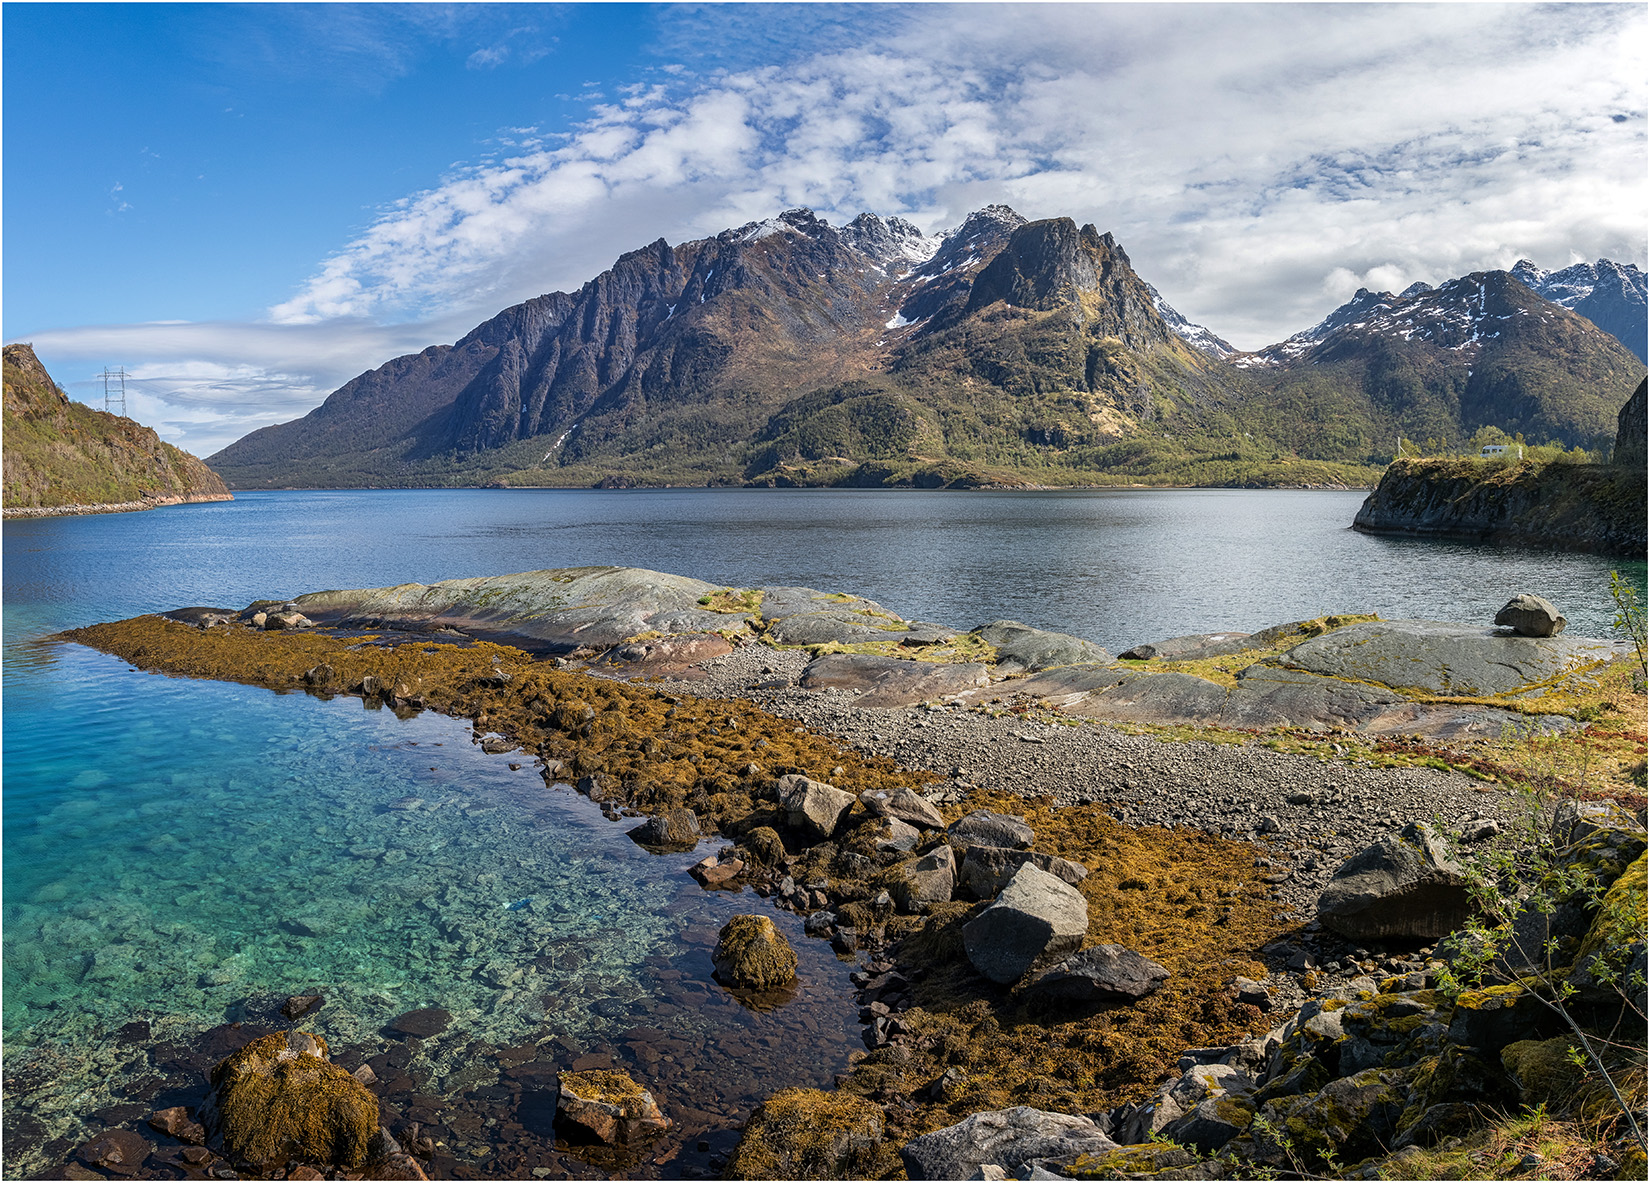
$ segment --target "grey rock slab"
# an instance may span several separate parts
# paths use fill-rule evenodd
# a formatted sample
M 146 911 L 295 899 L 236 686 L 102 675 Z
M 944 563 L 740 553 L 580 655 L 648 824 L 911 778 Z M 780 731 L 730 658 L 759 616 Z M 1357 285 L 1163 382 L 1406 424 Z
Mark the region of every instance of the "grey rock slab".
M 666 811 L 648 819 L 640 825 L 627 831 L 627 835 L 638 844 L 645 846 L 690 848 L 697 843 L 701 835 L 697 817 L 693 810 L 683 808 Z
M 976 969 L 994 982 L 1006 984 L 1016 981 L 1038 961 L 1057 958 L 1077 949 L 1088 929 L 1087 902 L 1079 891 L 1057 877 L 1027 864 L 1019 869 L 992 905 L 962 928 L 965 952 Z
M 818 782 L 799 774 L 789 774 L 779 778 L 776 788 L 779 805 L 785 810 L 787 822 L 817 841 L 826 840 L 833 836 L 843 816 L 855 804 L 853 795 L 824 782 Z
M 909 1179 L 958 1180 L 981 1177 L 981 1168 L 991 1166 L 1015 1176 L 1032 1160 L 1105 1153 L 1118 1147 L 1090 1118 L 1019 1107 L 973 1114 L 957 1124 L 911 1139 L 900 1151 Z
M 1314 673 L 1449 696 L 1474 697 L 1516 694 L 1629 654 L 1626 643 L 1583 638 L 1521 637 L 1497 629 L 1421 620 L 1396 620 L 1349 625 L 1295 646 L 1279 657 L 1279 664 Z
M 798 683 L 802 689 L 813 690 L 833 688 L 860 691 L 856 705 L 868 707 L 907 706 L 930 698 L 947 696 L 985 685 L 987 681 L 987 667 L 976 663 L 950 664 L 899 659 L 875 655 L 828 654 L 809 664 Z
M 1215 1151 L 1248 1129 L 1255 1117 L 1256 1107 L 1248 1098 L 1221 1095 L 1203 1100 L 1181 1116 L 1163 1127 L 1160 1135 L 1168 1141 L 1207 1154 Z
M 1170 673 L 1142 675 L 1102 691 L 1086 695 L 1064 708 L 1070 713 L 1105 719 L 1147 723 L 1218 723 L 1226 709 L 1228 694 L 1224 687 L 1191 675 L 1171 671 Z
M 1509 627 L 1520 636 L 1539 637 L 1553 636 L 1565 630 L 1567 620 L 1552 603 L 1540 596 L 1526 593 L 1516 596 L 1500 609 L 1494 619 L 1494 625 Z
M 962 701 L 969 705 L 1010 694 L 1047 701 L 1050 706 L 1062 709 L 1083 700 L 1089 694 L 1132 681 L 1142 676 L 1139 672 L 1097 664 L 1059 667 L 1016 678 L 1010 678 L 962 696 Z
M 875 846 L 879 851 L 902 853 L 914 850 L 921 840 L 921 831 L 895 817 L 888 817 L 879 820 L 878 824 L 888 827 L 890 837 L 878 841 Z
M 1394 691 L 1260 662 L 1239 672 L 1237 688 L 1229 695 L 1221 720 L 1224 725 L 1236 728 L 1264 728 L 1288 726 L 1318 729 L 1357 729 L 1406 701 Z
M 1165 967 L 1121 945 L 1101 943 L 1072 955 L 1041 975 L 1023 991 L 1026 1001 L 1039 1000 L 1094 1004 L 1133 1002 L 1159 989 L 1170 975 Z
M 1220 647 L 1222 652 L 1235 652 L 1239 649 L 1233 643 L 1246 640 L 1251 634 L 1241 632 L 1230 631 L 1217 633 L 1195 634 L 1171 638 L 1137 645 L 1119 655 L 1122 659 L 1141 660 L 1164 659 L 1183 659 L 1212 647 Z
M 1001 620 L 975 628 L 971 633 L 994 647 L 998 654 L 997 671 L 999 675 L 1032 672 L 1059 666 L 1111 662 L 1111 655 L 1100 646 L 1072 635 L 1036 629 L 1017 621 Z
M 1033 829 L 1021 817 L 983 810 L 976 810 L 966 815 L 950 826 L 949 833 L 953 840 L 966 846 L 975 844 L 1013 849 L 1028 849 L 1035 838 Z
M 669 634 L 749 631 L 751 613 L 717 613 L 699 605 L 698 599 L 723 588 L 699 580 L 642 569 L 602 566 L 538 571 L 381 588 L 310 593 L 293 602 L 316 623 L 379 622 L 374 625 L 424 630 L 453 627 L 471 635 L 509 638 L 525 647 L 556 653 L 604 651 L 643 633 Z
M 874 602 L 857 596 L 837 595 L 800 587 L 764 587 L 761 611 L 767 639 L 783 645 L 849 644 L 884 641 L 923 645 L 941 643 L 955 638 L 957 630 L 933 623 L 906 621 Z
M 891 794 L 881 791 L 868 791 L 861 794 L 861 801 L 870 811 L 879 816 L 893 817 L 919 828 L 942 829 L 946 826 L 943 817 L 935 806 L 924 797 L 907 787 L 901 787 Z
M 1342 864 L 1318 899 L 1318 921 L 1342 935 L 1357 940 L 1380 939 L 1436 940 L 1455 930 L 1470 918 L 1474 910 L 1463 872 L 1427 823 L 1412 823 L 1397 833 L 1386 835 Z
M 977 900 L 991 899 L 998 895 L 1022 865 L 1032 865 L 1075 886 L 1088 876 L 1088 869 L 1076 862 L 1041 852 L 971 843 L 966 849 L 959 873 L 959 885 L 965 895 Z

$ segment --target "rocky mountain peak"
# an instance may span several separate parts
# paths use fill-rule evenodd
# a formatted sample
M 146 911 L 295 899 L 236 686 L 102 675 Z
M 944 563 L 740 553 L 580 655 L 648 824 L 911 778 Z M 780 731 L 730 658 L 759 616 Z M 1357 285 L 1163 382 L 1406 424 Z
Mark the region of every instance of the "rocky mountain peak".
M 884 265 L 900 261 L 916 265 L 928 261 L 940 247 L 942 240 L 939 236 L 926 236 L 911 222 L 899 217 L 882 218 L 867 212 L 857 215 L 840 233 L 849 245 Z
M 1145 287 L 1150 294 L 1154 307 L 1170 330 L 1192 347 L 1209 356 L 1225 359 L 1238 352 L 1236 348 L 1204 326 L 1192 322 L 1167 302 L 1158 290 L 1148 282 Z
M 1647 274 L 1634 264 L 1620 264 L 1603 258 L 1592 263 L 1576 263 L 1557 271 L 1547 272 L 1528 259 L 1520 259 L 1510 270 L 1511 276 L 1542 297 L 1583 316 L 1614 336 L 1644 361 L 1647 356 Z

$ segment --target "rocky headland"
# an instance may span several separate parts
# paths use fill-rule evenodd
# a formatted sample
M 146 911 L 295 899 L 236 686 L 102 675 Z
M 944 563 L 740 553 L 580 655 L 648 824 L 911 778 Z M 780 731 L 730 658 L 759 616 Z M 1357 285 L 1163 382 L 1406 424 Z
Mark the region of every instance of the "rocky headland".
M 128 419 L 72 402 L 57 386 L 28 344 L 5 345 L 3 352 L 4 410 L 4 517 L 30 517 L 125 512 L 190 502 L 231 500 L 231 495 L 221 479 L 197 458 L 159 439 L 155 432 Z
M 1646 385 L 1643 381 L 1621 410 L 1611 465 L 1470 458 L 1398 459 L 1391 464 L 1356 516 L 1353 527 L 1364 532 L 1541 546 L 1642 559 L 1647 547 L 1645 436 Z
M 535 759 L 546 784 L 571 783 L 612 816 L 636 816 L 635 841 L 664 850 L 719 832 L 724 846 L 690 870 L 710 890 L 751 890 L 753 918 L 724 930 L 717 952 L 718 989 L 781 988 L 796 964 L 762 913 L 777 907 L 806 917 L 806 931 L 854 961 L 866 1054 L 829 1089 L 783 1089 L 751 1115 L 741 1140 L 707 1168 L 744 1178 L 1244 1177 L 1261 1171 L 1414 1178 L 1429 1159 L 1482 1153 L 1502 1131 L 1492 1112 L 1545 1101 L 1558 1114 L 1556 1021 L 1537 997 L 1557 979 L 1531 967 L 1473 975 L 1452 935 L 1481 915 L 1469 888 L 1482 853 L 1534 851 L 1563 873 L 1562 980 L 1586 991 L 1587 1024 L 1625 1023 L 1627 1053 L 1606 1052 L 1612 1079 L 1643 1097 L 1642 1017 L 1607 988 L 1608 969 L 1643 965 L 1643 671 L 1627 644 L 1563 636 L 1556 611 L 1507 616 L 1518 629 L 1344 616 L 1145 642 L 1115 658 L 1091 642 L 1005 620 L 965 630 L 903 618 L 864 598 L 801 588 L 728 588 L 644 570 L 584 568 L 300 596 L 236 609 L 196 607 L 67 633 L 143 668 L 447 712 L 474 720 L 474 742 L 504 758 Z M 509 1166 L 543 1177 L 664 1162 L 692 1124 L 692 1100 L 650 1092 L 644 1056 L 600 1080 L 549 1045 L 527 1050 L 555 1089 L 556 1155 Z M 357 1113 L 302 1145 L 266 1132 L 235 1149 L 206 1098 L 202 1155 L 303 1178 L 380 1161 L 441 1176 L 456 1169 L 435 1133 L 469 1118 L 459 1099 L 424 1098 L 415 1124 L 405 1099 L 370 1079 L 383 1129 Z M 1642 1171 L 1643 1155 L 1621 1129 L 1600 1134 L 1580 1176 Z M 1596 1123 L 1611 1116 L 1595 1071 L 1563 1079 Z M 1547 812 L 1508 788 L 1540 780 L 1551 796 L 1592 798 Z M 528 1105 L 501 1060 L 494 1105 Z M 652 1159 L 592 1157 L 579 1138 L 615 1153 L 664 1144 Z M 125 1173 L 83 1145 L 78 1166 Z M 1529 916 L 1507 920 L 1527 941 Z

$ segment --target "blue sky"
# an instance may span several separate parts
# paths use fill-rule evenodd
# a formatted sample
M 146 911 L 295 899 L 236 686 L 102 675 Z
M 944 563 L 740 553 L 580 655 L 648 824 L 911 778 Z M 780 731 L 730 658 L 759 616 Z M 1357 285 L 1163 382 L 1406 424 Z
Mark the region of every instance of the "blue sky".
M 4 339 L 33 341 L 54 377 L 91 402 L 104 364 L 137 372 L 132 415 L 203 456 L 256 427 L 299 416 L 347 379 L 398 354 L 455 338 L 508 303 L 589 280 L 621 253 L 661 237 L 677 243 L 804 203 L 839 225 L 864 208 L 938 230 L 997 200 L 1032 218 L 1065 214 L 1116 232 L 1142 274 L 1185 314 L 1249 349 L 1309 326 L 1361 285 L 1395 290 L 1529 257 L 1546 268 L 1599 257 L 1646 264 L 1646 11 L 1642 5 L 707 5 L 4 5 Z

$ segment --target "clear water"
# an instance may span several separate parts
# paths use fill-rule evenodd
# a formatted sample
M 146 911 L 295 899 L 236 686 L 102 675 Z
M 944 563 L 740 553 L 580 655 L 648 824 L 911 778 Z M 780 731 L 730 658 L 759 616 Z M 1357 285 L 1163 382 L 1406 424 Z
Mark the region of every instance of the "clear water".
M 1485 622 L 1512 593 L 1534 590 L 1560 605 L 1578 634 L 1609 635 L 1608 570 L 1621 568 L 1643 593 L 1646 565 L 1573 554 L 1372 538 L 1348 530 L 1359 493 L 1221 491 L 901 493 L 816 491 L 471 491 L 244 493 L 235 502 L 117 515 L 4 523 L 4 1026 L 7 1053 L 48 1043 L 93 1049 L 130 1018 L 198 1029 L 224 1020 L 248 997 L 322 987 L 331 1000 L 316 1024 L 337 1045 L 371 1042 L 388 1017 L 424 1005 L 443 1005 L 470 1036 L 501 1045 L 553 1031 L 582 1046 L 612 1042 L 636 1024 L 659 1024 L 705 1048 L 752 1037 L 811 1054 L 743 1058 L 767 1075 L 717 1084 L 728 1121 L 754 1096 L 785 1084 L 828 1081 L 855 1036 L 843 964 L 758 900 L 702 892 L 681 872 L 696 855 L 649 856 L 585 801 L 472 746 L 467 726 L 435 715 L 401 719 L 358 703 L 142 674 L 113 659 L 46 637 L 66 627 L 194 603 L 240 607 L 255 598 L 541 568 L 605 563 L 649 567 L 732 585 L 789 584 L 865 594 L 904 616 L 966 627 L 1005 616 L 1087 637 L 1114 649 L 1175 634 L 1271 624 L 1338 610 Z M 803 958 L 803 1002 L 760 1013 L 735 1004 L 709 981 L 709 944 L 726 916 L 759 908 L 787 926 Z M 466 1068 L 456 1060 L 440 1066 L 456 1089 Z

